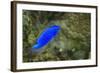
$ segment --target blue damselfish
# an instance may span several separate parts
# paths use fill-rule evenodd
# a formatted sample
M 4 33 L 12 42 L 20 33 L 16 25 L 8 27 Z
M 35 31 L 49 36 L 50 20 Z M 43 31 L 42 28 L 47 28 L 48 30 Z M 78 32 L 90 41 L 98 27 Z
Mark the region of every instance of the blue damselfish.
M 36 44 L 32 46 L 32 51 L 36 50 L 34 49 L 38 49 L 38 50 L 42 48 L 48 44 L 58 33 L 60 29 L 60 26 L 56 25 L 53 25 L 49 27 L 44 29 L 43 31 L 37 39 L 36 42 Z

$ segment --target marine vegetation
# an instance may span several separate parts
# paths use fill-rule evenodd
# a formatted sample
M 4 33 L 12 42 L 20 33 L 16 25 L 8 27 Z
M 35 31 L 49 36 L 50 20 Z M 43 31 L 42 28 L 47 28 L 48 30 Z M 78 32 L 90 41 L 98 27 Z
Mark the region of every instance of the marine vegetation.
M 79 60 L 88 59 L 92 56 L 90 54 L 91 52 L 91 27 L 91 15 L 90 13 L 86 13 L 68 12 L 62 12 L 44 11 L 27 10 L 23 10 L 23 17 L 22 15 L 23 21 L 23 62 L 33 62 L 50 61 L 54 61 L 71 60 Z

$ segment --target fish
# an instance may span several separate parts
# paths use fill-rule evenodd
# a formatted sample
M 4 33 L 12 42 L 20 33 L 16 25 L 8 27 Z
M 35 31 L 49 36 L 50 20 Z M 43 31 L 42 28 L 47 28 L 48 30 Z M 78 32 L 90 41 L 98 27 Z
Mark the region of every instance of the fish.
M 36 42 L 36 44 L 32 46 L 32 51 L 41 51 L 42 48 L 48 44 L 51 40 L 55 38 L 55 35 L 56 37 L 59 32 L 61 28 L 59 27 L 61 26 L 56 25 L 52 25 L 52 26 L 45 28 L 37 39 Z

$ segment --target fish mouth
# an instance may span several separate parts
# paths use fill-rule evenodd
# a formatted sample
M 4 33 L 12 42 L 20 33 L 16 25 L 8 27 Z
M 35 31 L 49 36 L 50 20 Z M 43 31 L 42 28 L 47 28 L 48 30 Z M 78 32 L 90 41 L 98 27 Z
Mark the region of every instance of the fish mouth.
M 51 29 L 58 30 L 60 29 L 60 26 L 57 25 L 54 25 L 50 27 L 54 27 Z

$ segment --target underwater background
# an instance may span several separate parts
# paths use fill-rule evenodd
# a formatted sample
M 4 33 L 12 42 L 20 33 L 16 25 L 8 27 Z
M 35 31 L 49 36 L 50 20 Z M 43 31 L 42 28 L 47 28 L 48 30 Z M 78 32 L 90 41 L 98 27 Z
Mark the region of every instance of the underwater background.
M 91 54 L 90 56 L 91 50 L 91 18 L 91 14 L 89 13 L 84 13 L 66 12 L 62 12 L 44 11 L 27 10 L 23 10 L 23 42 L 23 62 L 33 62 L 50 61 L 54 61 L 71 60 L 80 60 L 87 59 L 91 58 Z M 49 43 L 44 47 L 43 48 L 42 52 L 38 53 L 33 53 L 31 57 L 30 58 L 30 50 L 34 44 L 35 44 L 37 39 L 44 29 L 53 25 L 61 26 L 60 27 L 61 29 L 58 35 Z M 31 58 L 31 61 L 30 59 Z

